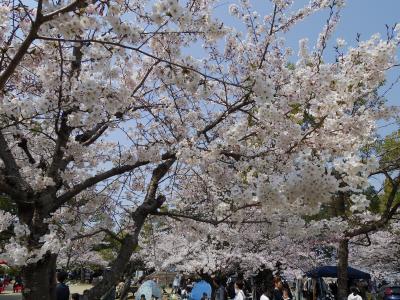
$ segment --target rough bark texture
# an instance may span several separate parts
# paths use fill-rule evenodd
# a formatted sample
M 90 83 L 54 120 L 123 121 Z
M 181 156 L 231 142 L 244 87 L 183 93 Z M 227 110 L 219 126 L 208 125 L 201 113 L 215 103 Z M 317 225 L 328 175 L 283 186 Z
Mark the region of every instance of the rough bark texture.
M 137 244 L 137 236 L 135 237 L 131 235 L 127 235 L 124 239 L 119 252 L 118 256 L 115 260 L 111 269 L 111 271 L 105 274 L 102 280 L 91 289 L 88 296 L 89 300 L 96 300 L 101 298 L 117 281 L 123 273 L 127 264 L 128 264 L 130 258 Z
M 338 300 L 343 300 L 347 299 L 348 291 L 348 274 L 347 270 L 348 266 L 349 242 L 349 239 L 344 239 L 339 242 L 338 260 Z
M 22 276 L 24 280 L 25 288 L 23 294 L 23 300 L 51 300 L 55 299 L 56 269 L 56 262 L 57 256 L 53 254 L 50 254 L 45 256 L 42 260 L 35 264 L 30 264 L 23 268 L 22 272 Z
M 115 285 L 122 276 L 127 266 L 134 250 L 138 244 L 138 237 L 148 215 L 156 211 L 165 202 L 165 197 L 160 194 L 157 198 L 156 195 L 160 180 L 163 178 L 175 161 L 175 157 L 158 165 L 153 171 L 151 179 L 147 189 L 147 192 L 143 203 L 132 213 L 131 217 L 134 222 L 134 228 L 131 234 L 126 235 L 122 241 L 117 258 L 113 262 L 110 271 L 106 273 L 102 280 L 91 289 L 88 296 L 89 300 L 98 300 L 109 291 L 111 287 Z

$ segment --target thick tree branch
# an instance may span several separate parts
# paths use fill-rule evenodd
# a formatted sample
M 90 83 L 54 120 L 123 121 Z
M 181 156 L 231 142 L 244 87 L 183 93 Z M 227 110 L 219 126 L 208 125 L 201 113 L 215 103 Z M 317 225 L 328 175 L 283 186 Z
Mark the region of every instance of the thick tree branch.
M 270 27 L 270 29 L 268 35 L 268 40 L 264 49 L 260 63 L 258 67 L 260 69 L 261 69 L 265 60 L 266 56 L 270 43 L 270 39 L 274 32 L 274 28 L 277 14 L 278 10 L 278 7 L 275 3 L 271 22 Z
M 31 164 L 35 164 L 36 161 L 35 160 L 31 154 L 28 147 L 28 142 L 26 138 L 22 137 L 20 141 L 17 145 L 22 149 L 28 158 L 29 163 Z
M 113 239 L 121 243 L 123 242 L 123 239 L 118 237 L 117 234 L 106 228 L 102 228 L 90 233 L 77 235 L 77 236 L 71 239 L 73 241 L 86 238 L 91 237 L 103 232 L 110 236 Z
M 81 134 L 77 135 L 75 138 L 76 141 L 81 143 L 86 146 L 87 145 L 89 145 L 95 141 L 108 127 L 108 125 L 103 122 L 97 124 L 91 129 L 86 131 Z
M 5 85 L 14 72 L 17 67 L 20 63 L 27 52 L 32 43 L 36 38 L 40 27 L 42 24 L 51 20 L 56 16 L 75 10 L 78 7 L 84 4 L 86 2 L 83 0 L 77 0 L 66 6 L 46 15 L 42 15 L 42 1 L 38 1 L 37 10 L 37 15 L 36 19 L 32 24 L 29 32 L 22 43 L 18 49 L 16 53 L 10 62 L 7 67 L 0 76 L 0 93 L 4 90 Z
M 72 129 L 68 126 L 67 122 L 68 118 L 68 112 L 63 112 L 61 115 L 61 121 L 59 130 L 57 130 L 57 139 L 54 151 L 52 157 L 52 161 L 47 171 L 47 175 L 52 178 L 57 185 L 60 185 L 61 179 L 58 171 L 62 168 L 64 159 L 64 149 L 68 142 Z
M 4 174 L 0 173 L 0 193 L 2 193 L 6 194 L 12 198 L 13 199 L 24 199 L 26 195 L 25 194 L 7 183 Z
M 52 207 L 51 212 L 55 211 L 65 203 L 80 193 L 84 190 L 98 183 L 114 176 L 129 172 L 133 170 L 148 164 L 151 162 L 149 161 L 140 161 L 133 164 L 115 167 L 109 170 L 89 178 L 74 186 L 63 194 L 57 198 Z M 175 154 L 166 153 L 161 157 L 164 160 L 170 159 L 175 157 Z
M 160 181 L 167 173 L 177 158 L 174 155 L 164 162 L 158 165 L 153 171 L 144 201 L 136 210 L 132 215 L 132 218 L 134 222 L 134 227 L 131 233 L 125 236 L 125 237 L 122 241 L 120 250 L 119 250 L 117 258 L 112 263 L 111 271 L 104 276 L 102 281 L 101 281 L 89 291 L 89 300 L 100 299 L 112 286 L 123 273 L 132 254 L 138 243 L 138 237 L 148 214 L 162 206 L 165 199 L 162 195 L 155 197 Z
M 243 205 L 233 209 L 231 213 L 219 219 L 210 217 L 205 217 L 199 214 L 197 215 L 193 215 L 189 213 L 181 212 L 162 212 L 156 211 L 152 213 L 152 215 L 163 216 L 178 219 L 190 219 L 198 222 L 210 224 L 216 226 L 223 223 L 228 224 L 251 224 L 266 223 L 270 223 L 270 221 L 266 219 L 254 220 L 250 220 L 234 221 L 229 219 L 233 217 L 236 212 L 243 210 L 247 208 L 258 207 L 262 204 L 258 202 L 252 203 Z
M 0 76 L 0 92 L 2 92 L 4 88 L 6 83 L 13 73 L 23 58 L 32 43 L 33 42 L 38 31 L 40 26 L 40 22 L 36 21 L 32 24 L 32 26 L 28 34 L 16 53 L 10 62 L 7 67 Z
M 150 163 L 149 161 L 141 161 L 130 165 L 126 165 L 115 167 L 109 170 L 89 178 L 74 186 L 69 190 L 57 198 L 53 206 L 52 211 L 54 211 L 62 205 L 80 193 L 84 190 L 102 181 L 112 177 L 118 175 L 131 171 L 142 166 L 146 165 Z
M 378 221 L 367 223 L 351 231 L 344 232 L 347 238 L 351 238 L 360 235 L 369 233 L 380 229 L 386 226 L 397 212 L 400 206 L 400 201 L 393 205 L 394 201 L 396 198 L 399 189 L 400 181 L 400 176 L 397 177 L 392 186 L 392 189 L 388 197 L 385 211 L 382 216 Z
M 80 7 L 85 4 L 85 1 L 83 0 L 78 0 L 73 2 L 68 5 L 50 13 L 45 15 L 41 18 L 42 23 L 47 22 L 51 20 L 55 17 L 59 15 L 73 11 L 77 8 Z
M 247 94 L 234 105 L 233 105 L 217 117 L 213 122 L 207 125 L 201 130 L 197 131 L 197 135 L 200 136 L 203 134 L 205 134 L 210 130 L 214 128 L 220 123 L 226 119 L 229 115 L 236 112 L 242 108 L 250 104 L 254 103 L 254 101 L 253 100 L 249 100 L 250 98 L 251 93 L 247 93 Z
M 31 188 L 25 181 L 22 177 L 20 173 L 19 168 L 4 136 L 0 130 L 0 157 L 3 162 L 5 167 L 4 171 L 4 175 L 6 183 L 11 186 L 17 192 L 21 195 L 31 190 Z

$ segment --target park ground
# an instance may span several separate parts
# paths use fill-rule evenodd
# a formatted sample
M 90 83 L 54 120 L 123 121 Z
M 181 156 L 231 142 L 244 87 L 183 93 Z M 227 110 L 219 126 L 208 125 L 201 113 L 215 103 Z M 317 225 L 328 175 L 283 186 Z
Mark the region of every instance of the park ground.
M 12 289 L 12 285 L 9 285 L 6 290 L 2 293 L 0 295 L 0 300 L 21 300 L 22 298 L 21 294 L 19 293 L 13 293 Z M 91 288 L 92 286 L 88 284 L 84 284 L 78 283 L 79 284 L 74 284 L 70 283 L 69 286 L 71 294 L 74 293 L 78 293 L 82 294 L 84 290 Z

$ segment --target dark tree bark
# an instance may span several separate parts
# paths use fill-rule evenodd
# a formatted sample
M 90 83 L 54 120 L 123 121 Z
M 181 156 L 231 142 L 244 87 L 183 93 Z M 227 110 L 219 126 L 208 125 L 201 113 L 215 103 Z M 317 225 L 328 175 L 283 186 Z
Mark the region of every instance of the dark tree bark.
M 88 296 L 89 300 L 95 300 L 99 299 L 109 291 L 110 289 L 117 281 L 123 273 L 135 248 L 137 246 L 138 238 L 137 236 L 127 235 L 124 239 L 120 249 L 119 253 L 112 266 L 111 271 L 105 274 L 102 280 L 93 287 L 90 291 Z
M 130 289 L 133 275 L 134 270 L 136 269 L 134 265 L 132 263 L 128 268 L 125 279 L 124 285 L 120 292 L 119 299 L 121 300 L 125 300 L 128 298 L 128 294 Z
M 165 200 L 164 196 L 160 195 L 156 197 L 159 183 L 162 178 L 166 175 L 170 168 L 175 163 L 175 158 L 166 161 L 158 165 L 153 171 L 144 201 L 131 216 L 131 217 L 134 222 L 134 229 L 130 234 L 126 235 L 122 241 L 117 258 L 113 261 L 110 272 L 106 273 L 102 280 L 91 289 L 88 296 L 89 300 L 98 300 L 110 290 L 117 283 L 118 279 L 122 277 L 128 265 L 134 250 L 137 247 L 139 235 L 148 215 L 154 212 L 161 207 Z
M 80 268 L 80 281 L 81 283 L 85 283 L 85 270 L 83 266 Z
M 347 273 L 348 263 L 349 245 L 349 241 L 346 237 L 345 239 L 341 240 L 339 244 L 338 255 L 338 300 L 343 300 L 347 299 L 348 293 L 348 271 Z
M 54 254 L 47 254 L 38 262 L 34 264 L 30 264 L 26 266 L 22 269 L 22 276 L 24 281 L 25 287 L 22 295 L 24 300 L 51 300 L 55 299 L 56 270 L 56 262 L 57 256 Z

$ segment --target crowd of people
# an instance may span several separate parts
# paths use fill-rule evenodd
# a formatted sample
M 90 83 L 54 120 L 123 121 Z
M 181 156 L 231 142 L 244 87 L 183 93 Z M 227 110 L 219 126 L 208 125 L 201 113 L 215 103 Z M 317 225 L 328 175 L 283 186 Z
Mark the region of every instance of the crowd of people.
M 203 293 L 201 300 L 292 300 L 300 300 L 295 298 L 288 283 L 278 276 L 275 276 L 271 282 L 264 282 L 261 288 L 263 292 L 256 294 L 253 286 L 250 287 L 249 282 L 245 281 L 241 276 L 227 278 L 211 277 L 207 280 L 211 287 L 211 294 Z M 170 292 L 164 291 L 164 295 L 168 295 L 167 300 L 176 300 L 179 298 L 183 300 L 189 300 L 194 282 L 191 278 L 184 278 L 183 273 L 179 272 L 175 277 L 170 287 Z M 69 274 L 63 271 L 57 272 L 56 300 L 87 300 L 88 290 L 84 291 L 82 295 L 75 293 L 71 294 L 66 281 L 69 278 Z M 23 290 L 23 284 L 21 276 L 18 275 L 13 278 L 7 274 L 0 277 L 0 288 L 12 283 L 14 292 L 19 288 L 19 292 Z M 347 300 L 361 300 L 365 299 L 357 286 L 352 286 L 350 290 Z M 145 295 L 141 295 L 140 300 L 151 300 L 146 298 Z M 115 299 L 115 293 L 110 295 L 109 299 Z
M 251 298 L 254 298 L 248 282 L 246 282 L 242 276 L 238 276 L 236 279 L 230 278 L 226 280 L 213 276 L 209 282 L 212 288 L 211 296 L 204 293 L 202 298 L 199 300 L 247 300 Z M 262 288 L 262 294 L 252 300 L 292 300 L 293 296 L 290 288 L 287 282 L 276 276 L 273 280 L 272 284 L 265 284 Z M 183 279 L 182 273 L 178 273 L 175 278 L 172 285 L 172 293 L 177 295 L 182 299 L 188 299 L 191 291 L 192 285 L 190 279 Z
M 261 293 L 254 292 L 258 289 L 253 286 L 252 287 L 241 277 L 231 280 L 231 278 L 225 281 L 219 278 L 214 277 L 211 282 L 212 292 L 209 296 L 205 292 L 200 300 L 270 300 L 302 300 L 294 296 L 288 282 L 278 276 L 274 276 L 272 283 L 266 282 L 260 287 Z M 177 293 L 183 300 L 189 299 L 191 286 L 189 278 L 187 281 L 182 279 L 182 274 L 177 274 L 173 283 L 173 293 Z M 354 285 L 350 287 L 350 293 L 347 298 L 347 300 L 365 300 L 368 298 L 360 291 L 359 287 Z M 337 295 L 333 295 L 333 298 L 330 298 L 328 294 L 324 296 L 319 293 L 315 293 L 315 298 L 311 297 L 310 299 L 320 300 L 322 299 L 337 299 Z M 302 299 L 309 299 L 307 296 Z M 336 282 L 335 285 L 337 290 Z
M 12 288 L 14 293 L 16 292 L 20 292 L 23 290 L 24 286 L 23 285 L 22 278 L 19 274 L 14 277 L 7 274 L 3 275 L 0 275 L 0 293 L 4 291 L 6 287 L 12 284 Z
M 57 277 L 56 294 L 56 300 L 71 300 L 69 299 L 76 300 L 87 300 L 88 298 L 88 290 L 85 290 L 82 295 L 81 295 L 77 293 L 72 293 L 71 295 L 69 287 L 66 283 L 66 281 L 68 278 L 68 273 L 67 273 L 63 271 L 59 271 L 61 272 L 57 272 L 56 279 Z

